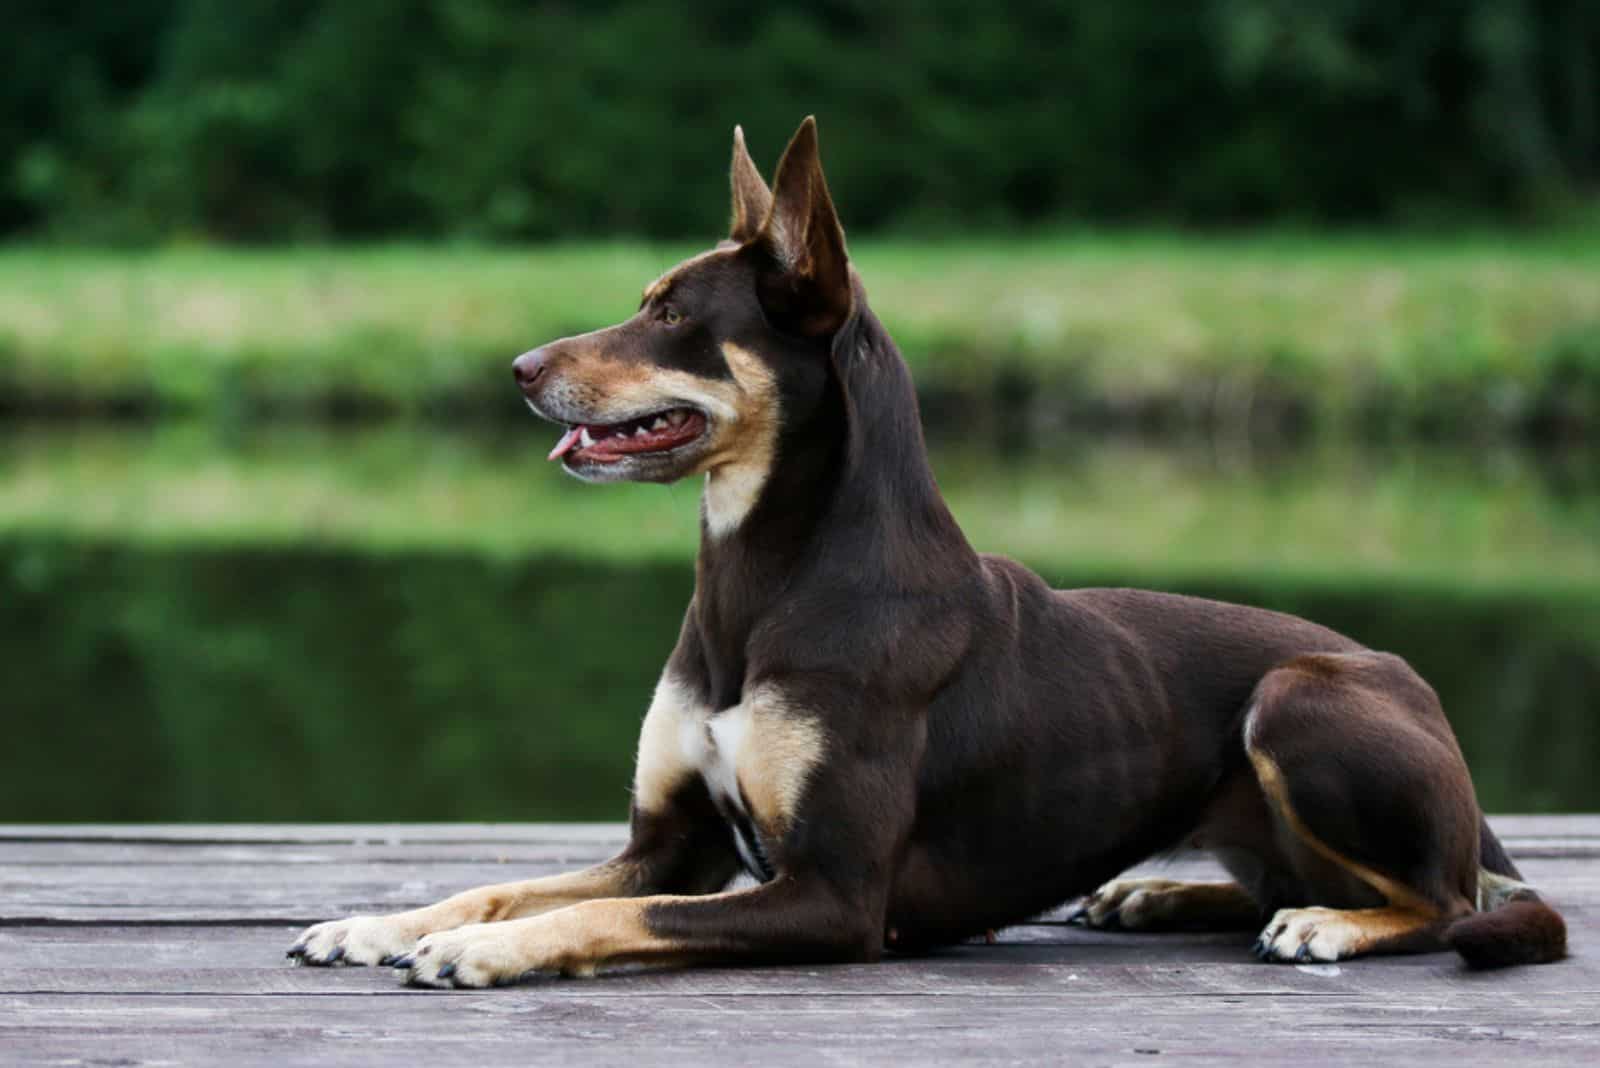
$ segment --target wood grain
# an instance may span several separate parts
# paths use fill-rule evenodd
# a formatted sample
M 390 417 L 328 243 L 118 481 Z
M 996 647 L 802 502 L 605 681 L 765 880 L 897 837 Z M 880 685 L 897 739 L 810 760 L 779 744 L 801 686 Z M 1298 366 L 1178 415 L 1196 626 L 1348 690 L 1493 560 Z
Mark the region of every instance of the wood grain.
M 1133 935 L 1086 931 L 1059 923 L 1061 911 L 1000 933 L 999 940 L 865 966 L 716 969 L 544 983 L 479 993 L 426 993 L 403 989 L 387 969 L 297 969 L 281 957 L 299 924 L 355 910 L 408 907 L 467 886 L 584 865 L 612 853 L 624 839 L 619 825 L 202 825 L 0 826 L 0 1063 L 367 1064 L 420 1057 L 492 1064 L 593 1063 L 815 1064 L 880 1062 L 1152 1064 L 1167 1056 L 1202 1065 L 1240 1062 L 1593 1065 L 1600 1056 L 1600 816 L 1535 816 L 1494 820 L 1525 872 L 1567 916 L 1575 957 L 1559 965 L 1477 975 L 1446 953 L 1298 968 L 1255 963 L 1247 934 Z M 1215 877 L 1213 864 L 1186 859 L 1142 868 L 1181 878 Z

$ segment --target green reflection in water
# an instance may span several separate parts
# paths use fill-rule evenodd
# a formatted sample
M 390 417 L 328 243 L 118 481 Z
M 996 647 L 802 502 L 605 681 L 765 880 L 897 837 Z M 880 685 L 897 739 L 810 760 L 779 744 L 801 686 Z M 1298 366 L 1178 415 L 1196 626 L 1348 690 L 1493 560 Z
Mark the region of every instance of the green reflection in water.
M 182 426 L 154 431 L 30 431 L 0 439 L 0 645 L 10 743 L 0 758 L 0 809 L 11 819 L 490 819 L 621 818 L 638 720 L 691 590 L 696 488 L 583 487 L 543 464 L 546 428 L 495 438 L 396 430 L 335 434 L 297 430 L 231 439 Z M 1512 453 L 1257 449 L 1203 442 L 1167 446 L 1069 439 L 1004 457 L 974 442 L 939 448 L 935 467 L 958 515 L 979 547 L 1019 555 L 1062 585 L 1120 583 L 1185 590 L 1297 611 L 1412 658 L 1443 694 L 1490 809 L 1600 809 L 1600 732 L 1591 697 L 1600 691 L 1600 479 L 1584 457 Z

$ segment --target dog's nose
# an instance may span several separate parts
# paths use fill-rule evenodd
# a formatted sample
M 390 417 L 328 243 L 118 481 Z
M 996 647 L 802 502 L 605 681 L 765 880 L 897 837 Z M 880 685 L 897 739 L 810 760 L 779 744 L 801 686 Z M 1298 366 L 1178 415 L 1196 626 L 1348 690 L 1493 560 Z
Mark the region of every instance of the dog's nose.
M 520 388 L 525 392 L 530 391 L 549 365 L 545 349 L 539 348 L 523 353 L 513 361 L 514 376 Z

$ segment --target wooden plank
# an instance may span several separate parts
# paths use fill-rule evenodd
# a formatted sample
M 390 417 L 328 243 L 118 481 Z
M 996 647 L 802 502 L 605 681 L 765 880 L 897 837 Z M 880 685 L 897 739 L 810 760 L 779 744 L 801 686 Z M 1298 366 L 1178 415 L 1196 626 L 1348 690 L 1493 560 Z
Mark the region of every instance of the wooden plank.
M 195 843 L 336 843 L 419 844 L 449 842 L 503 843 L 542 843 L 584 842 L 619 846 L 627 839 L 624 823 L 553 823 L 201 824 L 0 824 L 0 841 L 99 841 Z
M 1149 1063 L 1162 1055 L 1210 1065 L 1277 1055 L 1305 1063 L 1589 1064 L 1600 1047 L 1600 863 L 1600 817 L 1538 817 L 1496 820 L 1527 873 L 1567 914 L 1576 957 L 1560 965 L 1477 975 L 1447 953 L 1298 967 L 1260 965 L 1248 956 L 1249 934 L 1124 935 L 1036 922 L 1001 933 L 999 941 L 868 966 L 701 970 L 530 985 L 469 994 L 409 992 L 388 969 L 296 969 L 280 955 L 298 927 L 271 923 L 274 908 L 305 910 L 296 923 L 338 914 L 340 903 L 402 908 L 464 886 L 568 868 L 607 855 L 623 841 L 618 825 L 346 825 L 327 827 L 0 827 L 0 908 L 15 922 L 0 929 L 0 1063 L 88 1061 L 260 1064 L 366 1064 L 420 1056 L 491 1064 L 669 1062 L 799 1064 L 872 1061 Z M 1176 877 L 1206 876 L 1216 868 L 1186 860 L 1143 869 Z M 48 923 L 15 925 L 23 901 Z
M 858 1063 L 892 1057 L 904 1063 L 1027 1062 L 1064 1057 L 1096 1063 L 1151 1063 L 1143 1058 L 1169 1056 L 1200 1064 L 1236 1063 L 1240 1055 L 1281 1054 L 1298 1063 L 1340 1062 L 1502 1064 L 1513 1058 L 1541 1064 L 1592 1064 L 1595 1025 L 1576 1010 L 1545 997 L 1505 999 L 1499 1020 L 1486 1017 L 1483 1003 L 1434 1005 L 1423 1011 L 1366 999 L 1272 999 L 1150 998 L 1128 1013 L 1044 995 L 1000 1000 L 980 995 L 925 997 L 710 996 L 699 998 L 599 998 L 571 989 L 549 997 L 524 989 L 462 995 L 408 994 L 401 999 L 259 998 L 244 1013 L 229 998 L 202 1002 L 156 996 L 83 999 L 34 996 L 0 998 L 0 1043 L 44 1059 L 116 1055 L 194 1063 L 225 1055 L 229 1063 L 364 1063 L 421 1056 L 469 1057 L 476 1063 L 566 1062 L 597 1057 L 602 1063 L 750 1063 L 777 1064 Z
M 734 975 L 695 969 L 662 977 L 614 977 L 570 985 L 587 997 L 626 997 L 645 993 L 684 997 L 719 995 L 980 995 L 996 998 L 1057 994 L 1079 1000 L 1099 998 L 1115 1001 L 1173 997 L 1306 997 L 1397 998 L 1405 1002 L 1447 1000 L 1459 1007 L 1475 1001 L 1489 1009 L 1512 996 L 1548 997 L 1564 1003 L 1586 1001 L 1600 1013 L 1600 975 L 1572 971 L 1571 966 L 1511 971 L 1494 983 L 1478 983 L 1451 954 L 1437 954 L 1411 961 L 1300 967 L 1263 964 L 1252 959 L 1245 944 L 1193 954 L 1193 944 L 1175 942 L 1167 947 L 1064 946 L 970 947 L 971 958 L 900 961 L 803 973 L 777 968 L 751 968 Z M 281 956 L 281 949 L 245 964 L 209 968 L 173 965 L 162 967 L 0 967 L 0 996 L 163 994 L 245 997 L 276 995 L 388 995 L 405 989 L 389 969 L 262 967 L 259 962 Z
M 545 860 L 518 864 L 440 862 L 413 866 L 402 863 L 297 864 L 274 870 L 270 864 L 172 864 L 145 866 L 55 865 L 49 866 L 0 864 L 0 925 L 34 921 L 77 922 L 148 922 L 219 921 L 308 923 L 338 915 L 416 907 L 473 886 L 550 874 L 582 866 L 604 855 L 572 853 L 565 862 Z M 1551 859 L 1524 859 L 1523 873 L 1556 904 L 1569 908 L 1600 900 L 1600 864 L 1586 860 Z M 1132 873 L 1176 878 L 1217 878 L 1222 872 L 1208 861 L 1187 861 L 1143 866 Z M 1065 909 L 1056 909 L 1045 918 L 1062 919 Z
M 1600 958 L 1581 954 L 1558 966 L 1509 970 L 1492 976 L 1467 971 L 1453 955 L 1446 953 L 1353 961 L 1331 966 L 1292 967 L 1262 964 L 1249 956 L 1250 933 L 1122 934 L 1056 927 L 1023 929 L 1049 931 L 1050 941 L 1014 940 L 950 948 L 920 957 L 891 956 L 877 965 L 692 970 L 613 978 L 597 983 L 563 985 L 618 995 L 641 992 L 695 995 L 715 993 L 978 992 L 1015 995 L 1056 991 L 1076 996 L 1199 993 L 1266 995 L 1402 992 L 1408 996 L 1449 997 L 1544 992 L 1564 997 L 1600 995 Z M 296 967 L 281 956 L 295 932 L 293 928 L 37 927 L 0 930 L 0 992 L 216 994 L 386 992 L 397 985 L 389 969 Z
M 555 859 L 540 859 L 523 864 L 439 861 L 418 865 L 360 860 L 338 864 L 286 864 L 280 867 L 258 863 L 242 865 L 220 862 L 142 866 L 70 865 L 40 866 L 0 862 L 0 894 L 25 893 L 44 888 L 79 888 L 92 893 L 135 885 L 159 891 L 209 885 L 224 894 L 251 887 L 289 892 L 302 888 L 338 888 L 377 882 L 391 886 L 415 873 L 430 882 L 455 881 L 473 885 L 488 880 L 518 879 L 567 870 L 604 859 L 605 854 L 574 852 Z
M 383 823 L 269 824 L 0 824 L 0 843 L 19 840 L 52 841 L 219 842 L 254 843 L 344 843 L 355 842 L 405 844 L 440 842 L 559 842 L 582 841 L 621 844 L 627 835 L 623 823 Z M 1600 839 L 1600 814 L 1558 815 L 1491 815 L 1490 822 L 1501 837 L 1576 838 Z
M 570 863 L 614 855 L 616 848 L 604 842 L 463 842 L 396 844 L 316 843 L 193 843 L 104 841 L 75 842 L 0 841 L 0 865 L 54 866 L 59 865 L 92 865 L 105 866 L 226 864 L 239 865 L 338 865 L 356 862 L 413 866 L 436 863 Z
M 54 968 L 274 968 L 286 965 L 281 956 L 300 928 L 288 925 L 238 926 L 186 926 L 161 924 L 129 926 L 103 925 L 49 925 L 0 928 L 0 970 Z M 1175 963 L 1214 961 L 1247 962 L 1250 935 L 1239 932 L 1187 933 L 1178 938 L 1136 936 L 1114 932 L 1099 932 L 1058 924 L 1027 924 L 1001 930 L 992 945 L 1004 947 L 1073 946 L 1072 959 L 1096 959 L 1124 963 L 1145 961 Z M 991 946 L 986 940 L 975 939 L 973 945 Z
M 412 866 L 439 863 L 499 864 L 580 863 L 613 855 L 621 839 L 561 841 L 461 841 L 420 843 L 356 842 L 303 843 L 287 842 L 136 841 L 132 840 L 52 841 L 0 838 L 0 866 L 95 865 L 105 867 L 176 864 L 283 865 L 346 865 L 355 862 Z M 1518 859 L 1600 859 L 1600 838 L 1546 836 L 1508 838 L 1508 846 Z

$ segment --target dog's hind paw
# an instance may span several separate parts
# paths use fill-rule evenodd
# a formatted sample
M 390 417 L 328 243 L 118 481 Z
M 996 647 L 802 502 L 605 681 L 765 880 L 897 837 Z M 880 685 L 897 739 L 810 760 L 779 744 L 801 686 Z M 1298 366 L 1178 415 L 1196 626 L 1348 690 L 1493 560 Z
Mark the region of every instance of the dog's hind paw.
M 407 925 L 394 916 L 358 916 L 316 924 L 304 931 L 285 954 L 298 963 L 316 966 L 391 964 L 407 955 L 415 945 L 418 937 Z
M 1166 879 L 1140 878 L 1109 882 L 1083 900 L 1076 909 L 1067 916 L 1067 922 L 1101 930 L 1136 930 L 1156 928 L 1164 925 L 1172 914 L 1185 884 Z
M 1332 962 L 1354 955 L 1359 945 L 1362 929 L 1339 910 L 1320 907 L 1278 910 L 1262 931 L 1253 948 L 1256 955 L 1265 961 L 1299 963 L 1314 962 Z

